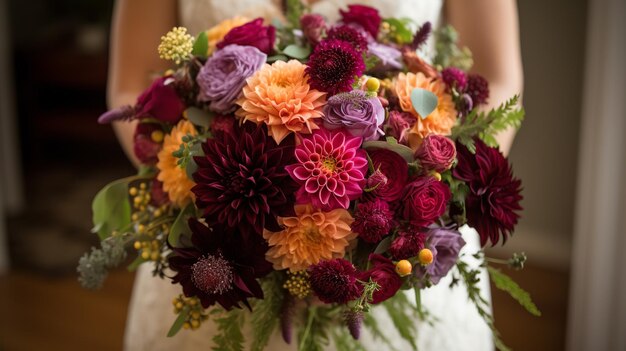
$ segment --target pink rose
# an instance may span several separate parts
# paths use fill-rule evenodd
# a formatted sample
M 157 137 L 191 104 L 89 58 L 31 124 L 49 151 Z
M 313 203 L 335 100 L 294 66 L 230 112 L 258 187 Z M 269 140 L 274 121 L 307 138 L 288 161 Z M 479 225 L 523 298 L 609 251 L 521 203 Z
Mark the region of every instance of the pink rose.
M 252 46 L 269 55 L 273 49 L 275 38 L 275 28 L 272 26 L 263 26 L 263 18 L 257 18 L 257 19 L 230 30 L 225 36 L 222 41 L 216 45 L 220 49 L 231 44 L 235 44 L 243 46 Z
M 416 158 L 419 159 L 423 168 L 428 171 L 433 170 L 437 172 L 442 172 L 450 168 L 456 157 L 456 149 L 453 141 L 446 137 L 439 135 L 428 135 L 423 141 L 416 153 Z
M 172 77 L 167 76 L 156 79 L 149 88 L 140 95 L 135 106 L 135 116 L 140 119 L 147 117 L 153 118 L 166 123 L 175 124 L 181 119 L 185 106 L 175 90 Z
M 348 5 L 348 11 L 340 10 L 342 18 L 342 22 L 346 24 L 356 24 L 360 26 L 376 39 L 382 20 L 377 9 L 368 6 L 358 5 Z
M 415 179 L 404 188 L 404 194 L 402 198 L 402 207 L 400 212 L 404 220 L 409 221 L 412 225 L 420 227 L 425 227 L 431 224 L 445 212 L 447 204 L 451 197 L 450 189 L 443 183 L 430 176 Z
M 388 122 L 386 126 L 387 132 L 390 136 L 394 137 L 398 142 L 406 145 L 408 142 L 408 132 L 413 126 L 416 122 L 416 118 L 409 113 L 396 111 L 395 110 L 389 112 Z
M 360 274 L 359 279 L 362 281 L 367 282 L 371 279 L 380 285 L 380 289 L 373 294 L 372 304 L 377 304 L 393 297 L 403 284 L 403 281 L 395 271 L 395 266 L 391 260 L 379 254 L 369 254 L 369 260 L 372 265 L 369 270 Z
M 300 23 L 303 33 L 304 37 L 308 40 L 311 45 L 315 46 L 321 40 L 326 28 L 326 23 L 324 17 L 318 14 L 304 14 L 300 19 Z

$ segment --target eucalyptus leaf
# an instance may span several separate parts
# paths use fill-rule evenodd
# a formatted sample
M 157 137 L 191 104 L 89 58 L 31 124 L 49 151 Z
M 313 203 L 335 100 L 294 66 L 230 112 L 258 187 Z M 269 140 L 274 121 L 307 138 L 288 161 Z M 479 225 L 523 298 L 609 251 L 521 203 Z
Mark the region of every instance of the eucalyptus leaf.
M 189 311 L 189 307 L 185 306 L 181 311 L 168 332 L 167 337 L 172 337 L 176 335 L 180 330 L 189 316 L 188 317 Z
M 171 246 L 176 247 L 180 247 L 180 238 L 185 236 L 189 237 L 191 234 L 191 232 L 188 225 L 188 221 L 191 216 L 195 215 L 195 207 L 193 203 L 190 203 L 181 210 L 172 225 L 168 237 L 168 242 Z
M 93 219 L 94 226 L 92 232 L 97 233 L 101 240 L 109 237 L 114 230 L 118 230 L 130 224 L 131 216 L 131 207 L 128 192 L 128 184 L 137 177 L 130 177 L 115 181 L 107 185 L 97 193 L 92 203 Z
M 204 58 L 206 58 L 208 53 L 208 39 L 207 35 L 205 31 L 202 31 L 197 37 L 193 45 L 192 54 L 192 55 L 197 56 Z
M 203 128 L 206 130 L 209 128 L 214 117 L 214 113 L 212 113 L 193 106 L 188 108 L 184 111 L 184 115 L 195 125 Z
M 438 99 L 436 95 L 429 91 L 425 89 L 419 88 L 414 88 L 411 93 L 411 101 L 414 109 L 419 115 L 422 119 L 426 119 L 435 109 L 438 103 Z
M 304 59 L 308 58 L 312 50 L 308 47 L 304 47 L 292 44 L 284 48 L 286 49 L 282 50 L 283 54 L 296 59 Z
M 368 149 L 377 149 L 375 148 L 386 149 L 395 152 L 404 158 L 408 162 L 413 162 L 414 158 L 414 153 L 412 149 L 404 145 L 400 144 L 391 144 L 385 141 L 369 141 L 363 143 L 363 148 Z
M 185 170 L 188 178 L 193 180 L 193 174 L 197 171 L 198 167 L 197 163 L 195 161 L 194 157 L 196 156 L 200 156 L 204 155 L 204 153 L 202 149 L 202 144 L 200 143 L 194 143 L 190 148 L 190 156 L 185 166 Z
M 392 240 L 391 236 L 389 236 L 385 238 L 379 243 L 374 252 L 376 254 L 382 254 L 384 253 L 390 248 Z

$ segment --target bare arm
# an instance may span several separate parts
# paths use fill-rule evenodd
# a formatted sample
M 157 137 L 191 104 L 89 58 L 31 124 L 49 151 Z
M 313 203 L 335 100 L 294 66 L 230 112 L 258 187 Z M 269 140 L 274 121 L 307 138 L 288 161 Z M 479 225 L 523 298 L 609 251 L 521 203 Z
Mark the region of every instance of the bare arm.
M 517 5 L 515 0 L 447 0 L 446 5 L 446 13 L 447 21 L 459 32 L 461 45 L 469 47 L 473 54 L 474 64 L 472 71 L 485 77 L 490 82 L 490 107 L 498 105 L 514 95 L 523 93 L 523 74 L 520 50 Z M 500 148 L 505 154 L 509 152 L 516 132 L 511 128 L 497 136 Z
M 160 41 L 160 37 L 177 24 L 177 0 L 118 0 L 115 5 L 111 34 L 110 61 L 107 97 L 109 108 L 114 108 L 129 104 L 133 105 L 140 94 L 150 83 L 152 74 L 168 69 L 168 63 L 158 57 L 157 48 Z M 126 154 L 135 165 L 140 164 L 132 152 L 133 142 L 132 138 L 136 123 L 118 122 L 113 125 L 117 136 Z

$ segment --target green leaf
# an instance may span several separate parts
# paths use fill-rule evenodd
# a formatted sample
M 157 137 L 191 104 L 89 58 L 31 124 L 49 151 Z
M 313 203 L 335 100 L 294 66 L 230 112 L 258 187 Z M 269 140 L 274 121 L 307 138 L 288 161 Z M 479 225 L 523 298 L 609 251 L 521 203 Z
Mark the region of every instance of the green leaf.
M 308 58 L 312 50 L 308 47 L 304 47 L 292 44 L 286 47 L 282 51 L 283 54 L 290 57 L 297 59 L 301 59 L 300 60 Z
M 253 338 L 250 351 L 262 351 L 267 345 L 272 334 L 279 322 L 281 310 L 284 299 L 284 294 L 285 290 L 282 288 L 284 281 L 283 276 L 278 272 L 274 272 L 262 280 L 261 284 L 264 295 L 264 299 L 256 300 L 253 307 L 254 313 L 252 314 Z
M 207 35 L 205 31 L 201 31 L 203 32 L 199 33 L 193 45 L 192 54 L 192 55 L 197 56 L 204 58 L 208 57 L 207 56 L 208 50 L 208 39 Z
M 541 316 L 541 313 L 532 300 L 529 293 L 524 290 L 508 276 L 496 268 L 489 266 L 487 268 L 493 283 L 499 289 L 506 292 L 531 314 L 535 316 Z
M 134 272 L 139 266 L 145 262 L 147 262 L 147 260 L 142 258 L 141 255 L 138 255 L 136 259 L 127 267 L 127 270 L 130 272 Z
M 184 111 L 184 115 L 196 126 L 204 128 L 204 130 L 208 130 L 214 117 L 214 114 L 208 111 L 192 106 L 188 108 Z
M 386 252 L 390 247 L 392 242 L 392 238 L 393 237 L 389 236 L 385 238 L 377 245 L 377 246 L 374 252 L 376 254 L 382 254 Z
M 436 109 L 438 102 L 437 96 L 433 93 L 425 89 L 419 88 L 414 88 L 411 93 L 411 100 L 414 110 L 420 115 L 421 119 L 425 119 Z
M 414 308 L 408 300 L 404 293 L 398 293 L 393 297 L 381 303 L 384 306 L 400 336 L 408 342 L 410 343 L 414 350 L 417 350 L 417 345 L 415 336 L 417 335 L 417 331 L 415 328 L 415 316 L 411 313 L 410 315 L 406 314 L 414 310 Z
M 286 0 L 285 5 L 285 9 L 286 17 L 288 21 L 291 28 L 300 28 L 300 19 L 307 9 L 303 1 L 299 0 Z
M 109 237 L 114 230 L 119 230 L 130 224 L 131 216 L 131 207 L 128 192 L 128 184 L 137 177 L 129 177 L 112 182 L 107 185 L 97 193 L 92 203 L 93 219 L 94 226 L 92 232 L 97 233 L 101 240 Z
M 195 215 L 196 209 L 193 203 L 190 203 L 181 210 L 172 225 L 167 239 L 169 244 L 174 247 L 180 247 L 180 240 L 181 236 L 187 237 L 191 237 L 191 232 L 189 228 L 188 223 L 189 218 Z
M 367 149 L 371 148 L 374 149 L 378 148 L 382 149 L 386 149 L 395 152 L 404 158 L 409 163 L 414 160 L 414 153 L 412 149 L 404 145 L 400 144 L 391 144 L 385 141 L 368 141 L 363 143 L 363 148 Z
M 413 39 L 413 33 L 408 25 L 409 25 L 410 20 L 404 19 L 392 18 L 388 18 L 383 20 L 383 22 L 388 23 L 392 28 L 390 33 L 392 37 L 396 42 L 400 44 L 404 44 L 411 43 Z
M 189 308 L 190 307 L 186 306 L 181 311 L 171 327 L 167 334 L 167 337 L 172 337 L 176 335 L 178 333 L 189 316 Z
M 269 56 L 267 59 L 267 63 L 272 63 L 276 61 L 287 61 L 290 59 L 285 55 L 279 54 L 277 55 Z

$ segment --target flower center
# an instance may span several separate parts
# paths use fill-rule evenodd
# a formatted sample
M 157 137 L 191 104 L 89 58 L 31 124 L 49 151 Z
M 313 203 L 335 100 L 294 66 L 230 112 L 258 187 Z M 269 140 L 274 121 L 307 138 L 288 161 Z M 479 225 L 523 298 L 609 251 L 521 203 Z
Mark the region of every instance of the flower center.
M 200 259 L 191 267 L 192 273 L 192 280 L 195 286 L 202 291 L 208 294 L 222 294 L 232 289 L 233 279 L 234 281 L 232 265 L 221 256 L 221 253 L 216 256 L 212 255 L 208 255 Z
M 337 167 L 337 163 L 335 159 L 330 157 L 322 160 L 321 165 L 324 170 L 330 173 L 334 172 L 335 171 Z
M 316 225 L 312 225 L 304 229 L 304 235 L 306 239 L 309 243 L 318 243 L 319 241 L 320 234 L 318 229 Z

